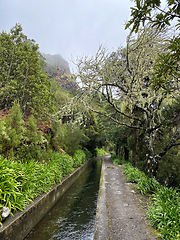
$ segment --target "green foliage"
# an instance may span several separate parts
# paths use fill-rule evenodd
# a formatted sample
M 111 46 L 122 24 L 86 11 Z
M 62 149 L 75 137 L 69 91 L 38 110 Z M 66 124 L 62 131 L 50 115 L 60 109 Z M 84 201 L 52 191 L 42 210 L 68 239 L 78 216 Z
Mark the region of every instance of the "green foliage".
M 180 20 L 180 8 L 179 1 L 177 0 L 167 0 L 166 8 L 164 9 L 160 6 L 163 1 L 159 0 L 146 0 L 142 1 L 138 0 L 135 0 L 135 7 L 131 7 L 131 18 L 126 25 L 126 29 L 130 27 L 132 24 L 132 32 L 134 31 L 137 33 L 141 23 L 144 25 L 146 21 L 147 21 L 151 22 L 153 26 L 155 26 L 159 28 L 163 28 L 170 25 L 172 21 L 173 20 L 177 19 L 177 26 L 179 26 Z
M 77 168 L 78 167 L 82 165 L 87 159 L 87 157 L 86 153 L 82 150 L 79 149 L 78 151 L 77 149 L 73 157 L 74 163 L 73 162 L 73 167 Z
M 91 111 L 89 111 L 86 116 L 86 119 L 84 128 L 83 133 L 84 133 L 83 137 L 81 141 L 81 146 L 82 144 L 83 148 L 87 148 L 89 151 L 94 152 L 97 144 L 97 139 L 99 132 L 99 130 L 97 120 L 95 114 Z
M 73 171 L 73 159 L 69 155 L 60 153 L 53 153 L 49 162 L 50 163 L 40 163 L 36 161 L 32 160 L 24 162 L 19 162 L 11 160 L 7 160 L 0 156 L 0 207 L 8 206 L 13 214 L 17 209 L 21 210 L 31 201 L 36 197 L 42 193 L 48 191 L 55 184 L 61 182 L 62 178 Z
M 46 146 L 49 144 L 47 140 L 43 135 L 41 131 L 38 131 L 35 118 L 31 115 L 25 123 L 22 117 L 22 114 L 19 103 L 14 103 L 14 104 L 10 111 L 8 116 L 0 119 L 0 154 L 9 158 L 15 157 L 18 159 L 25 159 L 27 160 L 34 159 L 38 160 L 47 159 L 48 153 L 46 153 Z
M 18 210 L 23 210 L 27 204 L 39 195 L 50 190 L 54 184 L 60 183 L 63 177 L 67 176 L 70 173 L 74 171 L 74 167 L 78 167 L 86 161 L 92 155 L 86 148 L 85 151 L 81 150 L 77 150 L 73 158 L 67 154 L 55 152 L 54 151 L 51 155 L 48 163 L 44 162 L 39 162 L 32 159 L 28 161 L 21 161 L 8 160 L 0 156 L 0 208 L 6 206 L 10 207 L 11 214 Z
M 61 169 L 61 171 L 62 177 L 63 177 L 67 175 L 73 171 L 73 167 L 74 161 L 72 157 L 67 154 L 54 152 L 51 157 L 52 164 L 54 164 L 54 162 L 57 162 L 59 165 L 59 169 Z M 51 165 L 51 162 L 50 163 Z
M 148 217 L 154 227 L 160 231 L 160 235 L 162 238 L 167 240 L 172 239 L 176 240 L 180 239 L 180 217 L 179 219 L 180 213 L 180 194 L 179 189 L 168 188 L 162 186 L 153 178 L 149 178 L 142 172 L 135 168 L 130 164 L 124 164 L 125 169 L 124 172 L 127 176 L 127 180 L 133 182 L 137 183 L 137 187 L 141 192 L 143 194 L 151 193 L 150 204 L 147 211 Z
M 66 88 L 60 86 L 56 79 L 55 78 L 51 80 L 51 89 L 53 96 L 54 94 L 55 99 L 55 103 L 56 109 L 57 111 L 61 109 L 65 103 L 66 104 L 70 99 L 71 97 L 72 99 L 71 93 L 65 89 Z
M 123 157 L 115 154 L 113 154 L 112 153 L 111 158 L 113 162 L 113 164 L 118 165 L 125 164 L 126 162 Z
M 82 138 L 83 134 L 82 130 L 80 128 L 71 126 L 72 125 L 61 124 L 60 122 L 54 121 L 52 125 L 53 127 L 54 136 L 52 140 L 52 145 L 57 152 L 59 149 L 60 148 L 64 149 L 69 155 L 73 156 L 75 152 L 79 147 L 80 142 Z
M 96 148 L 95 151 L 96 149 L 96 156 L 103 156 L 107 154 L 107 152 L 103 149 Z
M 129 150 L 134 150 L 136 142 L 135 140 L 135 136 L 134 135 L 130 135 L 129 137 L 128 135 L 127 142 L 127 143 Z
M 3 156 L 7 156 L 10 158 L 14 157 L 17 159 L 23 159 L 27 161 L 34 159 L 41 161 L 44 160 L 48 160 L 52 151 L 52 150 L 59 151 L 60 148 L 64 149 L 69 155 L 73 156 L 76 151 L 80 146 L 83 136 L 83 130 L 79 127 L 74 127 L 70 125 L 60 124 L 60 122 L 56 121 L 53 122 L 52 130 L 51 134 L 45 133 L 37 128 L 37 121 L 35 117 L 31 115 L 23 121 L 19 103 L 15 103 L 10 111 L 8 116 L 0 119 L 0 152 Z M 88 153 L 88 149 L 86 152 Z
M 180 184 L 180 158 L 179 154 L 177 154 L 179 150 L 178 149 L 174 149 L 174 153 L 172 150 L 171 152 L 172 156 L 168 155 L 164 157 L 163 156 L 163 161 L 160 162 L 159 171 L 158 169 L 157 177 L 156 177 L 159 182 L 166 186 L 171 187 L 169 186 L 178 187 Z
M 21 112 L 19 103 L 14 103 L 13 107 L 11 108 L 10 113 L 6 118 L 1 118 L 0 121 L 0 133 L 1 131 L 0 140 L 0 151 L 1 155 L 2 153 L 6 155 L 11 154 L 13 153 L 13 149 L 17 147 L 22 141 L 24 137 L 24 133 L 25 129 L 24 126 L 24 122 L 22 118 L 22 112 Z
M 2 109 L 7 108 L 11 108 L 15 100 L 19 101 L 23 114 L 27 113 L 30 111 L 35 114 L 44 114 L 53 112 L 53 103 L 54 105 L 53 96 L 50 90 L 51 84 L 47 77 L 43 72 L 41 66 L 40 58 L 40 54 L 38 51 L 38 46 L 34 40 L 30 40 L 22 33 L 22 29 L 21 25 L 16 24 L 16 26 L 10 30 L 9 34 L 3 31 L 0 35 L 0 50 L 1 54 L 0 61 L 0 89 L 1 87 L 0 102 L 1 102 L 0 107 Z
M 148 212 L 148 217 L 151 221 L 152 225 L 156 228 L 161 232 L 160 236 L 164 239 L 169 240 L 169 239 L 176 240 L 180 239 L 180 217 L 179 219 L 180 213 L 180 193 L 178 189 L 169 188 L 165 187 L 161 187 L 156 194 L 153 194 L 151 199 L 151 203 Z
M 91 158 L 92 157 L 92 153 L 88 150 L 89 149 L 83 148 L 84 153 L 86 154 L 86 158 L 87 160 Z
M 152 87 L 157 90 L 162 87 L 165 90 L 169 92 L 173 92 L 177 90 L 177 84 L 179 80 L 180 75 L 179 72 L 180 68 L 179 64 L 180 48 L 180 35 L 176 36 L 178 37 L 173 37 L 173 38 L 169 40 L 169 44 L 166 52 L 162 54 L 161 53 L 156 61 L 155 76 L 153 81 L 152 82 Z
M 159 189 L 160 185 L 158 181 L 153 178 L 148 178 L 145 173 L 141 171 L 137 168 L 135 168 L 129 163 L 128 163 L 124 165 L 125 169 L 124 172 L 127 177 L 127 180 L 134 183 L 137 183 L 137 187 L 143 195 L 144 194 L 156 192 Z

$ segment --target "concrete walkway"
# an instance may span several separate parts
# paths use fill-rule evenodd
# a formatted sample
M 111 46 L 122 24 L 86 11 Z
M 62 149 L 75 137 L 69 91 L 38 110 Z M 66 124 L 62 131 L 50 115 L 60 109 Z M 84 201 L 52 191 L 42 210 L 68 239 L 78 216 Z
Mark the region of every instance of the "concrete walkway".
M 118 166 L 113 165 L 111 161 L 110 156 L 106 156 L 103 160 L 99 193 L 98 200 L 96 218 L 95 228 L 94 235 L 94 240 L 152 240 L 159 239 L 153 233 L 152 229 L 148 224 L 145 217 L 145 211 L 139 207 L 139 201 L 135 195 L 136 195 L 125 179 L 124 175 L 122 173 L 122 168 Z

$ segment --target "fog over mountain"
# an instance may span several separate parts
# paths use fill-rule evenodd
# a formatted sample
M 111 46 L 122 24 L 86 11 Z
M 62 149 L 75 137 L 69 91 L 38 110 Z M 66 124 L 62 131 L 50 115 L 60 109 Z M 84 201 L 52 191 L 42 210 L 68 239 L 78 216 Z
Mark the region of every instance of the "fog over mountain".
M 47 60 L 45 60 L 47 64 L 46 70 L 51 76 L 51 74 L 56 72 L 57 70 L 61 70 L 61 71 L 66 73 L 70 73 L 69 63 L 64 59 L 62 57 L 60 54 L 56 54 L 54 55 L 42 53 L 43 57 Z

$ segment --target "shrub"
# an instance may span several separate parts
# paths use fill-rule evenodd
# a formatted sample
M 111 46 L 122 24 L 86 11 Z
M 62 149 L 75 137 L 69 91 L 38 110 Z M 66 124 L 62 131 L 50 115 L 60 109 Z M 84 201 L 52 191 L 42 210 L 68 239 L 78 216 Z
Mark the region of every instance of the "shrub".
M 11 107 L 10 113 L 6 118 L 0 119 L 0 154 L 3 154 L 7 156 L 9 155 L 13 155 L 13 152 L 16 147 L 21 143 L 24 137 L 24 133 L 25 129 L 24 126 L 24 122 L 22 118 L 22 113 L 20 109 L 20 105 L 17 103 L 15 103 L 12 108 Z
M 54 136 L 52 140 L 52 144 L 53 148 L 57 151 L 61 148 L 65 150 L 69 155 L 73 156 L 75 152 L 79 147 L 80 142 L 83 136 L 82 130 L 78 128 L 74 128 L 71 126 L 63 124 L 65 125 L 63 125 L 56 121 L 54 121 L 53 124 L 53 128 Z
M 123 163 L 127 163 L 126 162 L 122 156 L 118 156 L 118 155 L 113 154 L 112 153 L 111 158 L 113 162 L 114 163 L 112 164 L 119 165 Z
M 98 156 L 102 156 L 107 154 L 105 150 L 97 148 L 96 149 L 96 155 Z
M 83 150 L 86 155 L 86 158 L 87 160 L 91 158 L 92 156 L 92 154 L 88 149 L 84 148 Z
M 73 157 L 74 162 L 73 167 L 76 167 L 74 168 L 81 166 L 81 164 L 83 164 L 87 159 L 87 157 L 84 151 L 79 149 L 78 151 L 77 149 Z
M 73 164 L 74 162 L 72 157 L 71 157 L 67 154 L 57 152 L 53 152 L 55 153 L 52 153 L 51 160 L 50 164 L 54 165 L 58 165 L 57 166 L 61 171 L 63 177 L 72 172 L 73 170 Z

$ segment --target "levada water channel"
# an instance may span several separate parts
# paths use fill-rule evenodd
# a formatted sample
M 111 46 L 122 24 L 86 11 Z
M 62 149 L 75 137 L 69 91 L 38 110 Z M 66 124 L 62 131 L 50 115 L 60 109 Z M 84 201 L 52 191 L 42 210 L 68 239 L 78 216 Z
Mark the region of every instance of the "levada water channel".
M 96 158 L 91 161 L 90 166 L 84 171 L 76 181 L 68 190 L 50 210 L 28 235 L 24 240 L 52 240 L 59 239 L 68 240 L 72 239 L 83 240 L 89 240 L 93 239 L 97 200 L 98 196 L 99 185 L 101 169 L 102 161 Z

